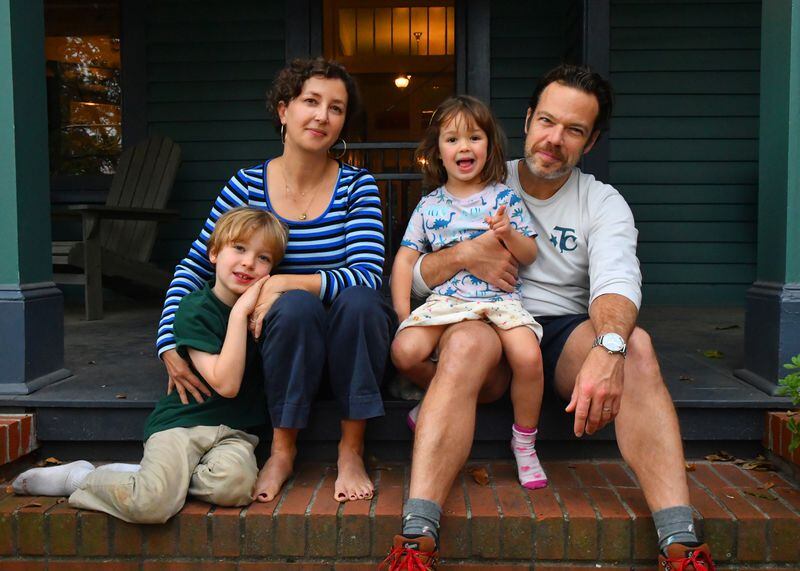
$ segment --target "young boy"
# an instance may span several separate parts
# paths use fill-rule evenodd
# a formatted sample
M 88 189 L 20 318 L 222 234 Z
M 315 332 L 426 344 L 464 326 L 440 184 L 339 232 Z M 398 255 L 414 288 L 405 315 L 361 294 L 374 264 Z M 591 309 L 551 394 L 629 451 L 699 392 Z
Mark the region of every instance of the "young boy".
M 74 507 L 101 511 L 132 523 L 163 523 L 182 509 L 188 494 L 207 502 L 225 506 L 249 505 L 258 470 L 254 452 L 258 438 L 243 431 L 266 422 L 266 409 L 260 360 L 255 343 L 248 333 L 248 317 L 254 309 L 261 287 L 269 277 L 270 270 L 281 261 L 286 247 L 287 231 L 270 212 L 250 208 L 237 208 L 220 217 L 208 242 L 209 259 L 215 266 L 215 282 L 183 298 L 176 313 L 174 327 L 178 350 L 212 390 L 212 395 L 199 403 L 182 404 L 176 391 L 160 399 L 146 423 L 144 455 L 140 465 L 112 464 L 96 468 L 86 461 L 28 470 L 16 478 L 12 487 L 17 494 L 69 496 L 69 504 Z

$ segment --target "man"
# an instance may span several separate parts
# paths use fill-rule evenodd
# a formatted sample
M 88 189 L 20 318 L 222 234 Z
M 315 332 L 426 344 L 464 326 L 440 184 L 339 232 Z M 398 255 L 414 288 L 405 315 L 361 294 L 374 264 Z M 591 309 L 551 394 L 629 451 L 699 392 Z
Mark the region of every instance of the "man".
M 540 241 L 538 261 L 520 271 L 524 306 L 545 327 L 541 344 L 546 379 L 568 403 L 566 411 L 574 414 L 574 435 L 592 434 L 613 420 L 619 449 L 639 480 L 658 531 L 660 569 L 714 570 L 708 547 L 695 536 L 678 421 L 649 336 L 635 324 L 641 300 L 641 276 L 636 255 L 637 234 L 630 209 L 617 191 L 575 167 L 583 155 L 589 152 L 611 117 L 612 100 L 610 84 L 586 68 L 562 65 L 545 75 L 534 92 L 525 119 L 525 159 L 509 162 L 508 185 L 516 189 L 535 218 Z M 474 431 L 476 403 L 497 399 L 507 388 L 508 376 L 499 366 L 502 355 L 499 340 L 489 325 L 471 320 L 449 327 L 441 338 L 437 370 L 427 389 L 417 420 L 409 498 L 404 508 L 403 535 L 396 536 L 394 549 L 387 561 L 390 570 L 413 560 L 425 569 L 435 564 L 441 507 L 457 474 L 468 457 Z M 516 284 L 516 261 L 489 232 L 478 238 L 424 257 L 417 265 L 415 285 L 423 296 L 431 285 L 440 284 L 462 269 L 509 291 Z

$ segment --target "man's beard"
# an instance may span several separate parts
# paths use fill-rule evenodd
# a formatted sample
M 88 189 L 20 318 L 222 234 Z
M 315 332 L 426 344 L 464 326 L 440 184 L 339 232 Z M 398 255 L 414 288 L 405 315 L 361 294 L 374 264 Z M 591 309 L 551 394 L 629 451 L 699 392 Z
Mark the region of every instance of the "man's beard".
M 525 154 L 525 162 L 530 172 L 537 177 L 546 180 L 557 180 L 564 177 L 570 173 L 577 162 L 575 164 L 571 164 L 567 161 L 558 169 L 554 171 L 546 171 L 537 167 L 535 160 L 535 154 L 531 149 L 526 149 Z

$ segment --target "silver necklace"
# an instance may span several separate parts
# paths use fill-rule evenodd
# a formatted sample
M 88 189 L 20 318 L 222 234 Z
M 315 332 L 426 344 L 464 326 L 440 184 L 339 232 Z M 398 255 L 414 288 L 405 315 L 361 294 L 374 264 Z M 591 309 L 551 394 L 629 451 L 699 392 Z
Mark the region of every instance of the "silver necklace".
M 284 179 L 285 193 L 287 200 L 291 200 L 297 207 L 297 199 L 292 198 L 293 192 L 290 187 L 286 173 L 284 162 L 280 161 L 281 168 Z M 308 217 L 308 211 L 317 193 L 313 193 L 310 198 L 306 203 L 304 208 L 300 209 L 300 213 L 298 217 L 299 221 L 305 221 Z M 303 201 L 305 198 L 307 193 L 299 189 L 298 193 Z

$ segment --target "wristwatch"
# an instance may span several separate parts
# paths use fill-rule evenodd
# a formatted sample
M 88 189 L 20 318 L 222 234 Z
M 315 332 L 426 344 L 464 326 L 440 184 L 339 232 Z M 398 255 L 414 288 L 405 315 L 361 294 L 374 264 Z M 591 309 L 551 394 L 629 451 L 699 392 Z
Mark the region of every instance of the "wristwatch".
M 627 352 L 627 347 L 625 342 L 621 336 L 615 333 L 608 333 L 598 336 L 593 343 L 592 348 L 600 346 L 607 350 L 609 354 L 619 354 L 625 357 Z

